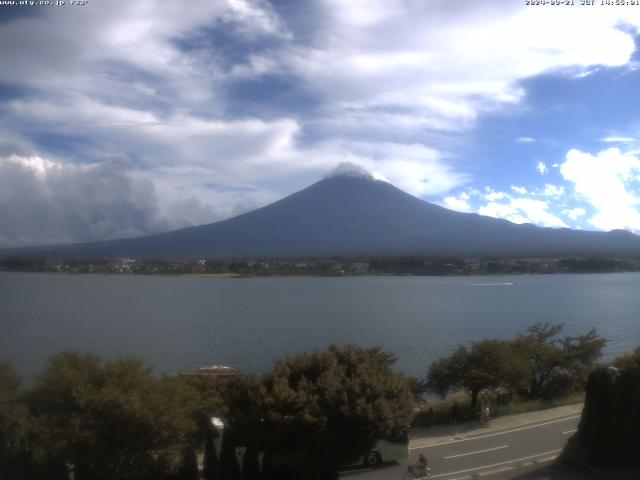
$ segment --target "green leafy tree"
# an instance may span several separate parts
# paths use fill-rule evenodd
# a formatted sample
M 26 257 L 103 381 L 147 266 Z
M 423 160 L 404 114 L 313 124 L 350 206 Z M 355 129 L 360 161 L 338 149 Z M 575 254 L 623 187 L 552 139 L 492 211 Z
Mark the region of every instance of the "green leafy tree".
M 9 363 L 0 363 L 0 478 L 19 478 L 25 476 L 28 460 L 28 442 L 29 420 L 27 409 L 21 402 L 21 380 Z
M 221 465 L 221 478 L 236 478 L 239 465 L 233 452 L 233 464 L 231 464 L 232 455 L 226 453 L 228 448 L 242 446 L 247 448 L 243 458 L 242 479 L 259 478 L 257 457 L 263 434 L 262 428 L 264 424 L 264 407 L 261 402 L 261 394 L 263 382 L 263 378 L 255 375 L 243 375 L 226 383 L 224 390 L 224 402 L 227 407 L 227 419 L 229 428 L 225 429 L 225 438 L 223 442 L 223 454 L 220 459 Z M 223 471 L 228 472 L 226 477 Z
M 199 428 L 194 444 L 204 447 L 203 468 L 203 477 L 207 480 L 240 478 L 241 474 L 234 447 L 241 446 L 255 445 L 255 426 L 260 417 L 257 413 L 256 399 L 259 386 L 259 378 L 251 375 L 243 375 L 238 377 L 220 378 L 214 378 L 203 376 L 192 376 L 184 377 L 183 381 L 192 389 L 194 397 L 194 416 L 197 420 Z M 216 452 L 214 445 L 214 437 L 220 433 L 211 428 L 211 420 L 212 416 L 226 418 L 232 410 L 234 421 L 226 426 L 223 438 L 223 450 Z
M 241 472 L 239 463 L 236 454 L 236 447 L 244 446 L 235 430 L 229 426 L 225 427 L 220 456 L 220 478 L 223 480 L 242 480 L 243 477 Z
M 433 363 L 429 370 L 427 384 L 428 389 L 444 397 L 451 389 L 467 389 L 471 394 L 471 407 L 476 408 L 479 393 L 483 388 L 512 387 L 520 382 L 523 374 L 526 370 L 522 359 L 518 354 L 511 342 L 502 340 L 484 340 L 476 342 L 472 342 L 469 348 L 459 345 L 451 356 L 442 358 Z
M 568 390 L 575 390 L 579 388 L 584 388 L 589 373 L 600 357 L 602 349 L 606 344 L 606 340 L 598 335 L 595 328 L 583 335 L 558 338 L 565 324 L 554 324 L 546 322 L 539 322 L 528 328 L 527 333 L 519 336 L 514 343 L 517 351 L 526 358 L 529 368 L 527 385 L 521 389 L 521 393 L 530 398 L 554 397 L 560 395 Z
M 636 370 L 640 371 L 640 346 L 634 350 L 634 352 L 629 354 L 620 356 L 615 359 L 614 363 L 615 367 L 621 370 L 630 371 Z
M 196 451 L 192 445 L 186 445 L 183 450 L 183 456 L 182 465 L 177 474 L 170 480 L 199 480 Z
M 162 478 L 165 474 L 177 474 L 182 467 L 186 447 L 192 439 L 196 426 L 191 414 L 193 409 L 190 403 L 193 394 L 180 380 L 168 378 L 156 378 L 140 360 L 132 358 L 103 362 L 96 355 L 67 352 L 52 357 L 44 371 L 36 380 L 28 395 L 28 404 L 34 419 L 36 444 L 41 461 L 72 466 L 76 480 L 97 479 L 131 479 Z
M 260 471 L 260 467 L 258 459 L 258 451 L 255 444 L 249 444 L 243 458 L 243 474 L 244 480 L 258 480 L 261 478 Z
M 634 353 L 617 358 L 614 363 L 615 367 L 601 367 L 594 369 L 589 376 L 587 384 L 585 402 L 577 434 L 571 439 L 563 455 L 566 461 L 592 465 L 633 468 L 635 472 L 640 466 L 640 458 L 638 454 L 638 432 L 640 428 L 640 411 L 638 407 L 640 400 L 640 347 Z
M 563 328 L 563 324 L 536 323 L 513 340 L 484 340 L 471 343 L 469 347 L 461 345 L 449 356 L 438 359 L 430 368 L 427 377 L 427 387 L 431 391 L 444 396 L 453 389 L 465 389 L 471 393 L 473 409 L 476 405 L 479 392 L 486 388 L 504 387 L 517 391 L 525 397 L 535 399 L 556 397 L 568 392 L 584 388 L 588 374 L 595 364 L 606 341 L 598 335 L 594 329 L 583 335 L 557 338 Z
M 215 450 L 214 445 L 213 432 L 205 429 L 205 438 L 203 464 L 203 480 L 218 480 L 219 476 L 219 462 L 218 455 Z
M 393 356 L 384 352 L 380 348 L 364 349 L 353 346 L 331 346 L 327 351 L 291 356 L 277 363 L 272 373 L 263 381 L 256 404 L 261 408 L 261 420 L 258 426 L 261 438 L 259 448 L 265 452 L 265 461 L 272 469 L 285 468 L 295 479 L 308 479 L 321 478 L 325 475 L 335 476 L 339 468 L 356 460 L 367 452 L 379 438 L 396 435 L 409 424 L 412 416 L 413 398 L 408 379 L 392 371 L 391 367 L 395 360 Z
M 191 390 L 192 400 L 192 416 L 198 426 L 191 444 L 203 449 L 203 479 L 208 480 L 217 480 L 219 476 L 219 451 L 217 454 L 214 445 L 214 432 L 211 426 L 211 418 L 215 416 L 226 416 L 228 409 L 225 401 L 224 394 L 232 380 L 202 376 L 179 377 Z

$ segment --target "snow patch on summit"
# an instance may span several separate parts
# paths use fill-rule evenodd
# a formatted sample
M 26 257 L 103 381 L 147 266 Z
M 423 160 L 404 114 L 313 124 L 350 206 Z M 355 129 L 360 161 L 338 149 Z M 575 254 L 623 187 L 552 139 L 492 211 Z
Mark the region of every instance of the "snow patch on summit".
M 361 178 L 372 181 L 383 181 L 389 183 L 391 183 L 385 176 L 375 170 L 371 172 L 361 165 L 349 162 L 342 162 L 335 167 L 325 178 L 342 177 L 354 177 Z

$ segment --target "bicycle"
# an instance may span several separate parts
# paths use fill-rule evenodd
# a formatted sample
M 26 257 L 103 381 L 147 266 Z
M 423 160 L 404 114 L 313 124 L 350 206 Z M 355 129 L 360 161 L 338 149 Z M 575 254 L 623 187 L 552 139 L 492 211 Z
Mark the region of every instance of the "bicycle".
M 403 476 L 403 480 L 427 479 L 431 478 L 431 468 L 427 467 L 423 469 L 414 465 L 409 465 L 407 469 Z
M 486 425 L 489 423 L 490 417 L 490 412 L 488 407 L 481 412 L 480 416 L 479 421 L 481 425 Z

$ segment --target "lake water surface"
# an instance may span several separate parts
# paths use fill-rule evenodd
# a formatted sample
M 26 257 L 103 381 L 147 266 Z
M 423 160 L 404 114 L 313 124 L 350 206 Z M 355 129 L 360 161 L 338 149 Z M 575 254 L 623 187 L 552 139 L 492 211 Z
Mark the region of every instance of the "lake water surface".
M 245 371 L 262 372 L 269 370 L 275 360 L 287 354 L 324 348 L 332 343 L 353 343 L 363 346 L 380 345 L 398 356 L 397 369 L 422 378 L 433 360 L 451 352 L 457 344 L 485 338 L 510 338 L 536 321 L 565 322 L 565 334 L 583 333 L 593 326 L 610 341 L 605 352 L 606 359 L 640 346 L 640 274 L 542 275 L 486 277 L 383 277 L 299 278 L 279 277 L 232 279 L 154 276 L 41 274 L 0 272 L 0 359 L 10 359 L 22 374 L 33 374 L 42 367 L 48 355 L 64 350 L 92 351 L 105 357 L 139 355 L 158 371 L 170 373 L 212 364 L 226 364 Z

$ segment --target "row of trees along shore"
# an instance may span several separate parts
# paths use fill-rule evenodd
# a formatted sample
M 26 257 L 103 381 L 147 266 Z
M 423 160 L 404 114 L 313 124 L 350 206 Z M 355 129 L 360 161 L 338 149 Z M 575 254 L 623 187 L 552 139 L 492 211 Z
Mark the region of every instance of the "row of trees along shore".
M 67 480 L 72 472 L 75 480 L 158 479 L 198 479 L 197 456 L 205 479 L 336 479 L 338 469 L 357 460 L 381 438 L 397 436 L 414 420 L 417 401 L 426 390 L 442 394 L 460 389 L 469 390 L 474 406 L 481 389 L 505 387 L 526 398 L 551 398 L 573 390 L 583 390 L 588 376 L 605 342 L 593 330 L 579 337 L 557 338 L 563 327 L 540 322 L 512 340 L 483 340 L 457 349 L 431 366 L 426 381 L 419 381 L 393 371 L 394 356 L 378 348 L 365 349 L 354 346 L 332 346 L 324 351 L 294 355 L 277 362 L 271 372 L 262 376 L 246 375 L 215 380 L 194 376 L 156 376 L 140 359 L 128 358 L 105 361 L 92 354 L 65 352 L 52 356 L 40 374 L 24 387 L 9 363 L 0 364 L 0 478 Z M 213 415 L 227 419 L 221 451 L 216 452 L 210 420 Z M 235 456 L 235 446 L 246 446 L 242 469 Z
M 583 390 L 589 373 L 599 358 L 606 341 L 593 328 L 584 335 L 559 337 L 564 325 L 539 322 L 528 328 L 526 332 L 508 340 L 485 340 L 473 342 L 468 346 L 460 345 L 451 356 L 439 359 L 429 368 L 427 388 L 432 391 L 444 396 L 450 391 L 464 389 L 471 393 L 471 408 L 476 408 L 479 392 L 484 389 L 501 388 L 515 393 L 522 398 L 537 400 L 550 400 L 576 391 Z
M 0 365 L 0 478 L 63 480 L 69 478 L 71 470 L 75 480 L 178 479 L 197 480 L 196 452 L 204 448 L 204 476 L 208 479 L 248 479 L 252 478 L 303 479 L 337 478 L 338 467 L 354 461 L 380 438 L 397 435 L 410 423 L 413 410 L 413 395 L 408 378 L 391 370 L 394 357 L 378 348 L 364 349 L 353 346 L 332 346 L 326 351 L 290 356 L 276 363 L 272 372 L 263 376 L 244 375 L 224 380 L 190 377 L 157 377 L 138 359 L 102 360 L 95 355 L 66 352 L 54 355 L 29 387 L 21 388 L 19 379 L 9 364 Z M 221 451 L 216 454 L 209 424 L 212 414 L 227 419 Z M 247 446 L 242 474 L 235 453 L 235 446 Z M 258 467 L 258 451 L 263 452 L 261 473 Z
M 640 271 L 640 256 L 607 257 L 590 256 L 563 258 L 493 257 L 470 258 L 421 256 L 393 256 L 381 257 L 359 256 L 350 257 L 338 256 L 331 257 L 263 258 L 169 260 L 157 258 L 86 258 L 50 259 L 27 255 L 10 255 L 3 258 L 0 252 L 0 270 L 30 272 L 105 273 L 148 274 L 208 274 L 244 276 L 282 276 L 302 275 L 325 276 L 360 275 L 486 275 L 511 274 L 591 273 Z

